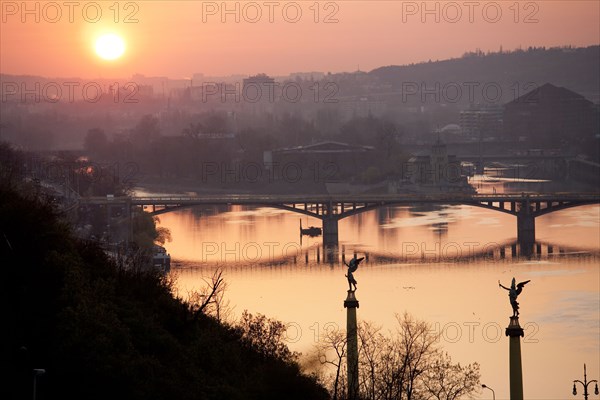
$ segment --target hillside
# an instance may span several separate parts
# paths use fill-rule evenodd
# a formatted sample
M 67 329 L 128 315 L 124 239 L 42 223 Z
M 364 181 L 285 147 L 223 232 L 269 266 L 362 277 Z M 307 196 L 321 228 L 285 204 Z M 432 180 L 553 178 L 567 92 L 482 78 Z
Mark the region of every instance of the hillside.
M 244 341 L 239 329 L 228 327 L 205 315 L 192 312 L 187 304 L 172 296 L 168 281 L 158 274 L 120 269 L 110 262 L 98 246 L 76 240 L 71 236 L 68 226 L 59 221 L 48 204 L 41 204 L 36 198 L 23 196 L 0 184 L 0 257 L 2 261 L 2 302 L 4 339 L 2 343 L 1 374 L 7 381 L 0 386 L 0 399 L 31 398 L 34 368 L 43 368 L 47 372 L 38 378 L 38 399 L 128 399 L 327 399 L 327 393 L 312 378 L 302 375 L 294 360 L 267 354 L 250 341 Z
M 520 51 L 485 54 L 481 53 L 469 53 L 461 58 L 401 66 L 388 66 L 375 69 L 368 74 L 383 83 L 391 84 L 394 90 L 401 90 L 403 82 L 426 82 L 431 89 L 437 81 L 442 86 L 452 82 L 460 84 L 467 82 L 475 82 L 481 85 L 488 83 L 499 83 L 503 90 L 503 102 L 513 100 L 515 91 L 520 95 L 525 94 L 524 85 L 533 81 L 538 87 L 548 82 L 574 91 L 597 103 L 600 98 L 600 46 L 591 46 L 586 48 L 536 48 Z M 460 100 L 466 100 L 466 95 Z

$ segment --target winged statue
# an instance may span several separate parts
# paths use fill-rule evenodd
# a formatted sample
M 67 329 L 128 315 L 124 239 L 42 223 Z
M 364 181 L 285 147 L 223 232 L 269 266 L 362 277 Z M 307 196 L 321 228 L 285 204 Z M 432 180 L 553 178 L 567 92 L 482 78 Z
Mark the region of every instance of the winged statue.
M 517 317 L 519 314 L 519 303 L 517 302 L 517 298 L 521 293 L 525 285 L 531 281 L 529 280 L 516 284 L 515 278 L 513 277 L 510 288 L 503 286 L 498 280 L 499 287 L 507 290 L 511 305 L 513 309 L 513 317 Z
M 348 267 L 348 271 L 346 275 L 345 276 L 347 277 L 349 285 L 349 291 L 355 291 L 356 289 L 357 282 L 354 278 L 353 273 L 357 270 L 359 265 L 362 260 L 364 260 L 364 257 L 358 258 L 357 258 L 355 254 L 353 258 L 347 264 L 344 260 L 344 264 Z M 352 289 L 352 286 L 354 286 L 354 289 Z

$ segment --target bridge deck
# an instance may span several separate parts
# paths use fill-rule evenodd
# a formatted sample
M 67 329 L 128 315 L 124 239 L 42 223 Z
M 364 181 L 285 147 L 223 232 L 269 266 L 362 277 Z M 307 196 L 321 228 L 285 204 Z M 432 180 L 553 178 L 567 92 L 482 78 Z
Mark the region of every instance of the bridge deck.
M 491 209 L 517 216 L 517 235 L 519 242 L 530 248 L 535 239 L 535 217 L 563 209 L 585 204 L 600 203 L 600 193 L 574 193 L 530 194 L 521 193 L 491 194 L 440 193 L 436 194 L 393 194 L 329 195 L 259 195 L 255 194 L 233 195 L 127 197 L 114 198 L 96 197 L 80 199 L 80 204 L 115 205 L 128 207 L 135 206 L 151 206 L 153 214 L 165 213 L 179 208 L 200 205 L 242 205 L 269 206 L 303 214 L 321 219 L 323 223 L 323 244 L 329 246 L 338 246 L 338 221 L 343 218 L 380 207 L 407 204 L 425 203 L 448 204 L 464 204 Z M 156 211 L 156 207 L 163 209 Z
M 567 193 L 533 194 L 514 193 L 500 194 L 481 194 L 443 193 L 439 194 L 371 194 L 349 195 L 271 195 L 249 194 L 213 195 L 191 196 L 165 196 L 117 197 L 113 198 L 99 197 L 82 198 L 80 203 L 87 204 L 128 203 L 132 205 L 153 205 L 160 206 L 164 205 L 223 204 L 250 205 L 316 203 L 324 204 L 331 203 L 370 203 L 391 204 L 414 203 L 442 203 L 455 204 L 479 202 L 508 202 L 515 201 L 520 202 L 528 200 L 532 202 L 571 202 L 600 201 L 600 193 Z

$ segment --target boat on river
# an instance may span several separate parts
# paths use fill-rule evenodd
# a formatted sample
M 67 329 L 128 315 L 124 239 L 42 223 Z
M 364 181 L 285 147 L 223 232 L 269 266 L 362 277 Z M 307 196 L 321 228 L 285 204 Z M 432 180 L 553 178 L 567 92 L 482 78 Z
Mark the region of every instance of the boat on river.
M 301 219 L 300 220 L 300 234 L 303 235 L 312 237 L 316 237 L 321 235 L 322 233 L 322 229 L 318 227 L 311 226 L 307 228 L 303 228 L 302 226 Z

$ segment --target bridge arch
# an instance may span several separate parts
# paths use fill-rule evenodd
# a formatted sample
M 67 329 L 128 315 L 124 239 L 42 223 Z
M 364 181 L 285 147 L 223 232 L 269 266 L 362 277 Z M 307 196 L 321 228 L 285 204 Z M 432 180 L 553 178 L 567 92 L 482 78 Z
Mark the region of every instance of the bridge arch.
M 592 201 L 584 201 L 570 202 L 562 203 L 558 205 L 551 205 L 539 210 L 534 212 L 535 217 L 537 217 L 549 214 L 553 212 L 559 211 L 580 206 L 598 204 L 600 204 L 600 200 L 594 200 L 596 201 L 590 200 Z
M 263 203 L 259 202 L 250 204 L 231 202 L 227 205 L 247 205 L 272 208 L 293 212 L 319 219 L 330 218 L 342 219 L 383 207 L 404 206 L 416 203 L 405 200 L 397 201 L 391 200 L 376 202 L 363 202 L 356 204 L 350 210 L 343 205 L 354 204 L 341 202 L 319 203 Z M 516 216 L 526 204 L 530 205 L 533 218 L 557 211 L 585 205 L 600 204 L 600 198 L 596 199 L 576 201 L 537 201 L 525 198 L 524 200 L 498 201 L 447 201 L 442 200 L 435 202 L 429 201 L 433 204 L 466 205 L 505 213 Z M 155 211 L 149 212 L 152 216 L 208 204 L 204 203 L 198 203 L 169 205 Z M 511 203 L 511 208 L 504 208 L 503 203 Z
M 535 218 L 553 212 L 579 206 L 600 203 L 600 193 L 508 194 L 434 193 L 436 194 L 394 194 L 326 195 L 255 195 L 251 194 L 233 195 L 209 195 L 193 197 L 156 197 L 88 198 L 80 199 L 80 204 L 113 205 L 125 205 L 129 207 L 153 206 L 152 215 L 158 215 L 199 205 L 247 205 L 276 208 L 309 216 L 319 219 L 323 222 L 323 238 L 324 244 L 330 243 L 337 244 L 338 230 L 338 220 L 382 207 L 406 205 L 418 203 L 462 205 L 484 208 L 517 216 L 517 235 L 520 242 L 533 243 L 535 239 Z M 157 206 L 163 208 L 155 210 Z

